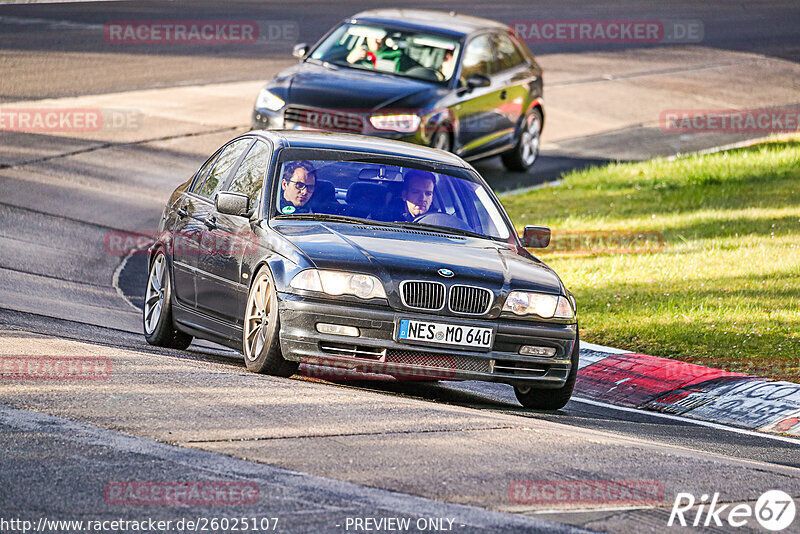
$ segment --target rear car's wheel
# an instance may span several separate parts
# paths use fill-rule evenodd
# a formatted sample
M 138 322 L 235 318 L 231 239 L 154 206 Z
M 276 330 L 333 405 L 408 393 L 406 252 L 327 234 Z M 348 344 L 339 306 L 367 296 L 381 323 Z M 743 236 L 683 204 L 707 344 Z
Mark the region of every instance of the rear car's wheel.
M 436 129 L 431 137 L 430 147 L 449 152 L 451 152 L 452 146 L 450 132 L 446 126 L 442 125 Z
M 529 386 L 514 386 L 515 395 L 520 403 L 526 408 L 545 410 L 558 410 L 567 404 L 573 392 L 577 375 L 579 360 L 579 341 L 577 335 L 571 357 L 571 367 L 565 384 L 560 389 L 551 389 L 537 388 Z
M 247 369 L 254 372 L 286 377 L 293 375 L 298 369 L 299 363 L 285 360 L 281 354 L 279 336 L 279 320 L 277 294 L 273 277 L 268 268 L 263 268 L 259 272 L 252 283 L 246 304 L 243 334 L 243 352 Z
M 147 342 L 152 345 L 180 349 L 188 348 L 192 340 L 192 336 L 179 331 L 175 328 L 172 314 L 171 295 L 171 282 L 166 258 L 163 252 L 159 251 L 153 258 L 151 265 L 147 284 L 143 309 L 143 328 Z
M 541 113 L 538 109 L 534 109 L 527 115 L 521 128 L 520 136 L 514 149 L 501 155 L 504 166 L 509 170 L 523 172 L 528 170 L 535 162 L 538 158 L 542 125 L 542 117 Z

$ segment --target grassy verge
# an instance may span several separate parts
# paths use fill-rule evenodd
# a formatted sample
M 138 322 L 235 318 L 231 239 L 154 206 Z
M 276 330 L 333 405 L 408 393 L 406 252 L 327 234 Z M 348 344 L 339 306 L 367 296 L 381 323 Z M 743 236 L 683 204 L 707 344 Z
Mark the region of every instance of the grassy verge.
M 745 148 L 669 161 L 660 159 L 634 164 L 617 164 L 568 174 L 559 185 L 502 198 L 518 229 L 527 224 L 543 224 L 552 227 L 557 250 L 540 252 L 539 256 L 556 270 L 577 298 L 583 339 L 634 351 L 782 379 L 800 381 L 800 138 L 772 141 Z M 627 232 L 652 232 L 661 246 L 624 246 Z M 562 239 L 565 231 L 591 237 L 588 241 Z M 611 232 L 615 239 L 596 238 L 597 232 Z

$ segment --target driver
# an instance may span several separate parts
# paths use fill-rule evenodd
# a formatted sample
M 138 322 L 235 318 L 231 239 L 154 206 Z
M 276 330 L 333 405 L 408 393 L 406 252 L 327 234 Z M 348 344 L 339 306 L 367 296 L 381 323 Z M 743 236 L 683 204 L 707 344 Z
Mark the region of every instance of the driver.
M 311 213 L 310 205 L 308 206 L 309 201 L 312 197 L 316 186 L 316 171 L 311 163 L 307 161 L 297 161 L 286 165 L 284 169 L 281 185 L 282 192 L 279 209 L 282 214 L 305 213 Z
M 399 222 L 411 222 L 430 211 L 435 187 L 435 176 L 431 172 L 419 170 L 409 170 L 404 177 L 404 184 L 401 193 L 404 208 L 402 212 L 391 220 Z

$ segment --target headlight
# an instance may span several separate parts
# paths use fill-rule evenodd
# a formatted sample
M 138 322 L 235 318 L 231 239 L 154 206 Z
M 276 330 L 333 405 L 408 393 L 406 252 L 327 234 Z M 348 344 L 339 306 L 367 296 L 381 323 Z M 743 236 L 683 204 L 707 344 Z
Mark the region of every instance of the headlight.
M 285 104 L 284 100 L 276 96 L 266 89 L 262 89 L 259 94 L 255 106 L 256 108 L 265 109 L 276 111 L 282 108 Z
M 374 128 L 381 130 L 390 130 L 405 133 L 412 133 L 417 131 L 420 123 L 420 117 L 414 114 L 399 114 L 397 115 L 376 115 L 370 117 L 370 122 Z
M 547 294 L 519 291 L 512 291 L 507 298 L 502 311 L 508 311 L 520 316 L 527 315 L 537 315 L 544 318 L 573 319 L 575 314 L 572 306 L 566 297 Z
M 386 298 L 385 290 L 380 280 L 374 276 L 362 274 L 311 269 L 307 269 L 297 274 L 290 283 L 291 288 L 323 292 L 329 295 L 336 296 L 347 294 L 364 299 L 377 298 Z

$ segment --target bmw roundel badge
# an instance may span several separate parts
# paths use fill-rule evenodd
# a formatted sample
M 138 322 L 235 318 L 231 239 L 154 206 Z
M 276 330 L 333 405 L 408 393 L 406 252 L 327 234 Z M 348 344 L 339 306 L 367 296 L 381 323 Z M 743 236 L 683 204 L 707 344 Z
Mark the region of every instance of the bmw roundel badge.
M 451 270 L 446 268 L 442 268 L 438 270 L 438 274 L 442 275 L 441 276 L 449 278 L 454 276 L 454 272 Z

